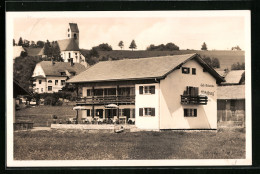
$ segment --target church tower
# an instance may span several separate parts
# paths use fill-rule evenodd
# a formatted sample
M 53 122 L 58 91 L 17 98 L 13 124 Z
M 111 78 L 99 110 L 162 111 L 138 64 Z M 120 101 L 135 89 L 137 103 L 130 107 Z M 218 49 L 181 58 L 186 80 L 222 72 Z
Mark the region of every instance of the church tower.
M 73 38 L 79 47 L 79 31 L 77 23 L 69 23 L 69 26 L 67 30 L 67 37 L 68 39 L 72 39 Z

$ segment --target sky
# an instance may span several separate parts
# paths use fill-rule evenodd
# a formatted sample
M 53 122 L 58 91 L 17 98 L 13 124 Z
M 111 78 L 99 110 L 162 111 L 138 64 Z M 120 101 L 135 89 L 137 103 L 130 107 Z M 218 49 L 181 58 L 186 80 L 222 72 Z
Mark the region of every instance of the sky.
M 170 42 L 174 43 L 182 49 L 191 49 L 200 50 L 204 41 L 207 44 L 208 50 L 228 50 L 237 45 L 244 50 L 245 46 L 245 21 L 244 17 L 238 16 L 218 16 L 214 17 L 210 16 L 200 17 L 195 16 L 183 17 L 176 17 L 173 16 L 169 17 L 89 17 L 66 17 L 60 18 L 38 17 L 22 17 L 14 19 L 14 38 L 17 44 L 20 37 L 31 41 L 46 40 L 52 41 L 66 39 L 68 25 L 70 22 L 78 24 L 80 48 L 85 49 L 89 49 L 102 43 L 107 43 L 112 46 L 113 50 L 119 50 L 118 43 L 122 40 L 124 43 L 124 50 L 130 50 L 129 46 L 132 40 L 135 40 L 137 46 L 137 50 L 144 50 L 151 44 L 157 45 L 162 44 L 166 44 Z

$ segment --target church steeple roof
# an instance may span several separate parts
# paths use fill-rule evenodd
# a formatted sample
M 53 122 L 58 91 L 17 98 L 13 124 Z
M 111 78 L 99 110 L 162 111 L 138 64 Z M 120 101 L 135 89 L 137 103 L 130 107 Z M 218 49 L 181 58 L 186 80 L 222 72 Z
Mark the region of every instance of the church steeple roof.
M 77 23 L 69 23 L 70 28 L 72 32 L 79 32 L 79 31 Z

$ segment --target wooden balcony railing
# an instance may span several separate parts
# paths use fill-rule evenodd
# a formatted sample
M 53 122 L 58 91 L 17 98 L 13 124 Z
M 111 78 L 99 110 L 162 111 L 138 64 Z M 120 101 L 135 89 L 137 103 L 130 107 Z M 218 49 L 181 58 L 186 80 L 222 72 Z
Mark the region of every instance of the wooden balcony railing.
M 207 105 L 208 99 L 208 97 L 203 95 L 194 96 L 186 95 L 181 95 L 181 104 L 192 105 Z
M 100 104 L 104 105 L 109 104 L 135 104 L 135 95 L 130 95 L 132 96 L 96 96 L 92 97 L 88 96 L 89 97 L 84 97 L 78 98 L 77 103 L 80 104 Z

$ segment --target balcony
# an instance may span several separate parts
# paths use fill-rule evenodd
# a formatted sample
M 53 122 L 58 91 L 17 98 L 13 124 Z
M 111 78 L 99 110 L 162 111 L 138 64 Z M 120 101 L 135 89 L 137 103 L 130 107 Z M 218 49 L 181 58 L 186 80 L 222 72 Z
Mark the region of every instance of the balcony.
M 208 99 L 208 97 L 203 95 L 194 96 L 188 95 L 181 95 L 181 104 L 188 105 L 207 105 Z
M 77 103 L 78 104 L 100 105 L 115 104 L 126 104 L 135 104 L 135 95 L 131 95 L 129 96 L 96 96 L 92 97 L 88 96 L 89 97 L 78 98 Z

